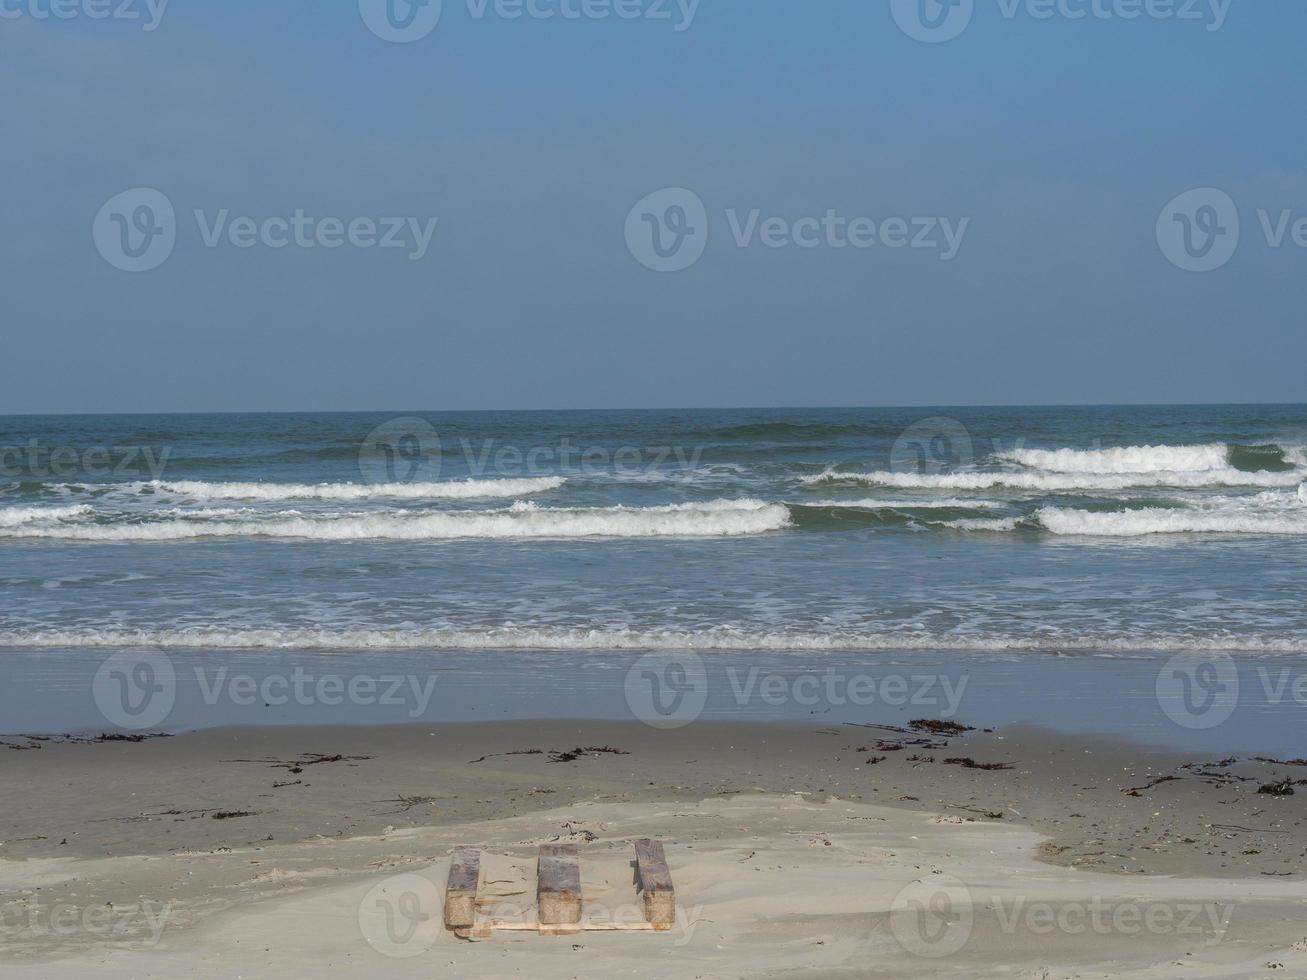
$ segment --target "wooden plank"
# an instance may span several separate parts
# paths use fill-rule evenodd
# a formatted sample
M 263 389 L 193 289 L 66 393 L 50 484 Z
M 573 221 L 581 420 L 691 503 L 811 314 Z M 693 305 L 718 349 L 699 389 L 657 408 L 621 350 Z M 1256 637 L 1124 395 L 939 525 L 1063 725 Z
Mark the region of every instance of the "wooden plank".
M 634 842 L 637 866 L 637 884 L 643 894 L 646 920 L 656 926 L 671 926 L 675 921 L 676 904 L 674 887 L 669 869 L 666 862 L 662 843 L 649 839 L 641 839 Z
M 444 909 L 444 919 L 446 926 L 452 929 L 466 929 L 472 927 L 476 920 L 476 902 L 480 871 L 480 852 L 475 848 L 459 847 L 453 853 L 447 881 Z
M 537 891 L 538 921 L 543 926 L 574 926 L 580 922 L 582 911 L 582 898 L 576 845 L 572 844 L 540 844 L 537 865 Z
M 475 926 L 467 930 L 471 939 L 491 939 L 494 932 L 528 932 L 546 936 L 565 935 L 575 935 L 581 932 L 642 932 L 665 931 L 663 928 L 647 922 L 639 923 L 583 923 L 565 926 L 551 926 L 530 922 L 522 922 L 495 920 L 488 917 L 480 917 Z

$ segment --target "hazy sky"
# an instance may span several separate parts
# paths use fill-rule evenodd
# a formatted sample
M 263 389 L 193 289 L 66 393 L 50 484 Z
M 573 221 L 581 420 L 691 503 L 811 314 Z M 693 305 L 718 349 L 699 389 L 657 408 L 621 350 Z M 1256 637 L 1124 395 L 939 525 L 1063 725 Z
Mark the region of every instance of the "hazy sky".
M 930 0 L 533 0 L 533 5 L 462 0 L 416 8 L 398 0 L 170 0 L 61 0 L 68 19 L 48 17 L 51 0 L 0 0 L 0 131 L 6 180 L 0 219 L 1 412 L 1281 401 L 1307 400 L 1307 222 L 1307 195 L 1306 5 L 1299 0 L 980 0 L 950 9 Z M 92 17 L 123 4 L 138 20 Z

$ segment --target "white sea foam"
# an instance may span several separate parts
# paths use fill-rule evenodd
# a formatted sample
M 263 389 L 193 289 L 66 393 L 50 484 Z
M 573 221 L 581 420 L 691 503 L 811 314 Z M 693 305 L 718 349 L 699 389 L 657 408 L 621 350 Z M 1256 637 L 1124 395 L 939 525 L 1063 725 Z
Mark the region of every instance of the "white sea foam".
M 99 541 L 160 541 L 220 537 L 258 537 L 339 541 L 376 539 L 389 540 L 428 540 L 482 538 L 616 538 L 682 536 L 731 536 L 763 533 L 789 527 L 790 515 L 785 506 L 753 500 L 723 500 L 642 508 L 627 507 L 550 509 L 522 501 L 500 510 L 443 512 L 390 512 L 369 514 L 288 516 L 284 514 L 239 521 L 172 519 L 124 524 L 26 524 L 0 529 L 0 537 L 36 537 Z
M 1046 507 L 1037 512 L 1040 525 L 1054 534 L 1117 537 L 1186 533 L 1274 535 L 1307 535 L 1307 512 L 1294 513 L 1281 510 L 1261 512 L 1253 508 L 1232 506 L 1174 509 L 1152 508 L 1114 512 L 1093 512 L 1079 509 Z
M 942 526 L 960 530 L 973 531 L 1006 532 L 1015 530 L 1019 524 L 1021 519 L 1016 517 L 1008 518 L 976 519 L 962 519 L 943 522 Z
M 1307 637 L 1207 632 L 1200 634 L 1158 632 L 1057 635 L 1032 633 L 976 635 L 920 631 L 906 632 L 812 632 L 720 627 L 698 630 L 590 629 L 559 627 L 381 630 L 377 629 L 233 628 L 210 627 L 187 629 L 77 629 L 0 631 L 0 648 L 157 648 L 186 650 L 271 649 L 340 651 L 389 650 L 625 651 L 671 650 L 804 652 L 809 651 L 1005 651 L 1119 653 L 1198 650 L 1275 653 L 1307 653 Z
M 1215 471 L 1229 469 L 1228 448 L 1223 444 L 1176 446 L 1134 446 L 1093 450 L 1061 449 L 1055 450 L 1019 449 L 997 454 L 999 459 L 1034 469 L 1055 473 L 1096 474 L 1131 474 Z
M 807 484 L 849 482 L 904 489 L 967 490 L 1011 489 L 1037 491 L 1118 490 L 1153 487 L 1193 489 L 1209 487 L 1293 487 L 1302 480 L 1302 474 L 1294 472 L 1247 472 L 1228 467 L 1218 470 L 1196 471 L 1161 471 L 1121 474 L 1026 472 L 977 472 L 926 474 L 884 471 L 852 472 L 829 471 L 817 475 L 800 477 Z
M 796 501 L 793 505 L 800 506 L 832 508 L 867 509 L 875 510 L 880 509 L 1000 509 L 1007 505 L 1001 502 L 978 499 L 950 498 L 900 499 L 887 499 L 868 498 L 844 500 L 831 499 L 808 502 Z
M 84 516 L 92 512 L 90 505 L 77 505 L 75 506 L 45 507 L 18 507 L 0 508 L 0 528 L 17 527 L 31 523 L 43 521 L 59 521 Z
M 563 477 L 532 478 L 372 484 L 336 483 L 318 484 L 295 484 L 236 482 L 176 481 L 153 481 L 121 485 L 135 493 L 146 491 L 197 499 L 237 499 L 267 501 L 301 499 L 336 501 L 360 501 L 374 499 L 464 499 L 522 497 L 557 489 L 566 483 Z

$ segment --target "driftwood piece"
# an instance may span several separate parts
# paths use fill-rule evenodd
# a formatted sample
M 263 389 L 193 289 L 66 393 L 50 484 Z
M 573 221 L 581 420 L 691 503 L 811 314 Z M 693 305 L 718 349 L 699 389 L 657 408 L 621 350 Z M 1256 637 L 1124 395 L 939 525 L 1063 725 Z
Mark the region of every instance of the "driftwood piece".
M 444 909 L 444 919 L 446 926 L 452 929 L 467 929 L 474 925 L 476 918 L 476 904 L 480 870 L 480 852 L 475 848 L 459 847 L 453 853 L 447 881 Z
M 575 926 L 580 923 L 582 911 L 582 897 L 576 845 L 572 844 L 540 844 L 537 865 L 537 893 L 538 919 L 541 926 Z
M 674 887 L 669 869 L 666 862 L 663 845 L 659 842 L 649 839 L 635 840 L 637 883 L 643 896 L 646 920 L 657 927 L 674 925 L 676 904 Z

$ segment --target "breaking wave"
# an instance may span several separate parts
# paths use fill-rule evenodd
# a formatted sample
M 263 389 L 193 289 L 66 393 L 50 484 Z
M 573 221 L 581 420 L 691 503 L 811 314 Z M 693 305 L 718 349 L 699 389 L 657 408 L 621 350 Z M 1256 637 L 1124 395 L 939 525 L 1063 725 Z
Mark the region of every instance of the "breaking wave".
M 895 510 L 915 510 L 952 509 L 977 510 L 1000 509 L 1006 505 L 1001 502 L 978 499 L 946 498 L 910 499 L 897 500 L 872 498 L 841 500 L 836 499 L 805 502 L 801 506 L 829 508 L 842 508 L 872 510 L 882 509 Z
M 891 471 L 851 472 L 828 470 L 820 474 L 799 477 L 806 484 L 849 482 L 904 489 L 965 490 L 1009 489 L 1039 492 L 1106 491 L 1153 487 L 1197 489 L 1209 487 L 1294 487 L 1306 477 L 1307 453 L 1300 447 L 1227 445 L 1222 443 L 1175 446 L 1151 445 L 1096 449 L 1018 449 L 996 453 L 993 458 L 1005 469 L 934 473 Z
M 1209 487 L 1294 487 L 1304 478 L 1302 472 L 1247 472 L 1227 467 L 1219 470 L 1188 471 L 1156 471 L 1145 473 L 968 472 L 929 474 L 885 471 L 859 472 L 827 471 L 821 474 L 799 477 L 802 482 L 812 484 L 847 482 L 904 489 L 965 490 L 1009 489 L 1035 491 L 1120 490 L 1154 487 L 1193 489 Z
M 486 511 L 428 512 L 393 512 L 337 515 L 307 515 L 285 512 L 239 520 L 201 520 L 178 518 L 131 523 L 26 523 L 0 527 L 0 537 L 43 538 L 90 541 L 160 541 L 223 537 L 248 537 L 337 541 L 360 540 L 404 540 L 574 538 L 701 537 L 757 534 L 782 529 L 791 523 L 786 506 L 753 500 L 723 500 L 649 507 L 566 508 L 548 509 L 521 502 L 504 509 Z
M 690 630 L 589 629 L 561 627 L 499 627 L 480 629 L 376 629 L 234 628 L 208 627 L 178 630 L 124 629 L 0 630 L 0 648 L 124 648 L 246 650 L 267 649 L 341 651 L 367 650 L 623 651 L 692 650 L 706 652 L 759 651 L 797 652 L 814 651 L 883 652 L 908 651 L 1009 651 L 1111 653 L 1204 650 L 1277 654 L 1307 652 L 1307 638 L 1264 636 L 1256 634 L 1208 631 L 1200 635 L 1175 632 L 1158 632 L 1057 635 L 1032 632 L 977 635 L 926 631 L 882 632 L 771 630 L 725 627 Z
M 996 454 L 1000 460 L 1047 472 L 1085 474 L 1135 474 L 1222 470 L 1231 467 L 1227 447 L 1223 444 L 1183 446 L 1136 446 L 1095 450 L 1061 449 L 1054 450 L 1022 449 Z
M 17 527 L 29 523 L 39 521 L 64 520 L 84 516 L 92 512 L 92 508 L 88 505 L 58 507 L 13 507 L 0 509 L 0 528 Z
M 1251 509 L 1231 507 L 1217 510 L 1152 508 L 1115 512 L 1094 512 L 1080 509 L 1047 507 L 1038 511 L 1037 517 L 1041 527 L 1054 534 L 1111 537 L 1130 537 L 1160 534 L 1198 533 L 1209 534 L 1307 535 L 1307 508 L 1297 507 L 1299 513 L 1276 511 L 1261 513 Z
M 131 490 L 183 496 L 194 499 L 236 499 L 268 501 L 302 499 L 333 501 L 360 501 L 374 499 L 404 499 L 409 500 L 497 498 L 522 497 L 557 489 L 567 482 L 561 477 L 536 478 L 371 484 L 336 483 L 318 484 L 289 484 L 242 482 L 154 481 L 127 485 Z

